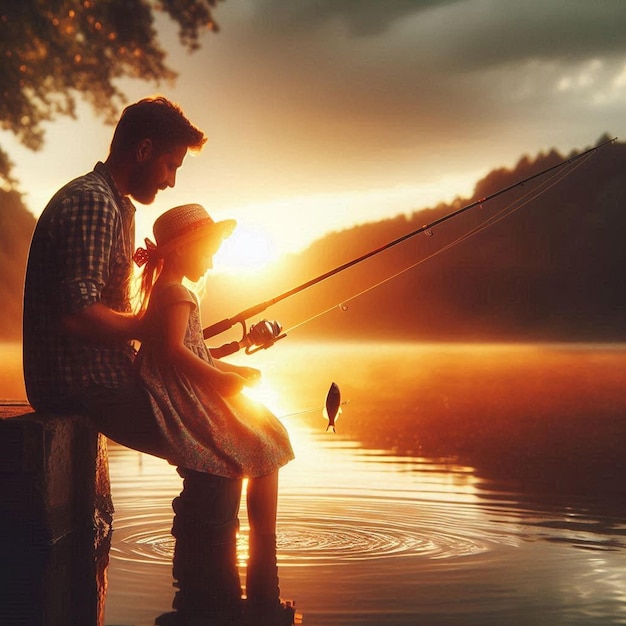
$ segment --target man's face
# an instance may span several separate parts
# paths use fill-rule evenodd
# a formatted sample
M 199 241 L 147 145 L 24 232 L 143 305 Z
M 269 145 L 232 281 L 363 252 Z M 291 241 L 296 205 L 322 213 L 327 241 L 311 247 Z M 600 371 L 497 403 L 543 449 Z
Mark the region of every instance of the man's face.
M 140 153 L 135 167 L 129 178 L 129 195 L 142 204 L 150 204 L 154 201 L 158 191 L 175 186 L 177 169 L 181 166 L 187 151 L 187 146 L 177 146 L 170 151 L 157 153 L 151 144 L 146 150 Z

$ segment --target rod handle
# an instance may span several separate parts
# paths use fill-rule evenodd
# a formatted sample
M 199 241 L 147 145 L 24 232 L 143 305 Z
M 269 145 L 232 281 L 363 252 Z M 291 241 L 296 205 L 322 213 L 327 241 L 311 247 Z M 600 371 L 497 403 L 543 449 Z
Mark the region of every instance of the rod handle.
M 225 319 L 203 329 L 203 336 L 205 340 L 228 330 L 238 323 L 244 324 L 243 323 L 252 316 L 264 311 L 273 301 L 266 301 L 242 311 L 234 317 Z
M 220 334 L 225 331 L 230 329 L 236 322 L 231 319 L 227 318 L 220 321 L 203 329 L 203 336 L 205 340 L 216 335 Z
M 210 348 L 209 351 L 212 357 L 219 359 L 223 357 L 234 353 L 240 350 L 240 345 L 238 341 L 234 341 L 215 348 Z

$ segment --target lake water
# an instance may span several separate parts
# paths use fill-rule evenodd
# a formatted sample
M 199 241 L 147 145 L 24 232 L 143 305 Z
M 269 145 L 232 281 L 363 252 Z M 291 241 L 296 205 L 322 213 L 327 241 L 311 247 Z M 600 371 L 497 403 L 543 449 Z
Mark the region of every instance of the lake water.
M 262 368 L 265 380 L 255 391 L 289 427 L 297 458 L 281 471 L 278 541 L 281 588 L 285 598 L 293 598 L 309 626 L 379 625 L 472 626 L 533 626 L 626 624 L 626 454 L 626 345 L 305 344 L 285 341 L 267 351 L 232 359 Z M 106 624 L 144 626 L 171 606 L 171 501 L 180 489 L 180 478 L 166 463 L 111 443 L 109 449 L 115 516 L 106 611 Z M 332 380 L 339 384 L 345 404 L 335 432 L 327 431 L 321 408 Z M 0 398 L 20 396 L 19 365 L 5 366 L 0 384 Z M 239 549 L 241 572 L 244 576 L 248 527 L 243 507 Z M 15 354 L 3 346 L 4 355 Z

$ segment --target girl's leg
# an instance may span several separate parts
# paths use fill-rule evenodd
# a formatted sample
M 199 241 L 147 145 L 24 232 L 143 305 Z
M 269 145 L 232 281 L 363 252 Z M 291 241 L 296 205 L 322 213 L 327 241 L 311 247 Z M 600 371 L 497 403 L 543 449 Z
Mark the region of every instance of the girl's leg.
M 278 496 L 278 470 L 272 473 L 261 477 L 249 478 L 247 493 L 247 499 L 248 515 L 251 532 L 266 535 L 275 535 L 276 529 L 277 506 Z
M 248 516 L 250 527 L 249 557 L 246 580 L 246 590 L 248 610 L 253 623 L 262 623 L 271 626 L 281 626 L 293 624 L 293 608 L 281 606 L 276 553 L 276 521 L 278 482 L 278 471 L 262 477 L 249 479 L 247 495 Z

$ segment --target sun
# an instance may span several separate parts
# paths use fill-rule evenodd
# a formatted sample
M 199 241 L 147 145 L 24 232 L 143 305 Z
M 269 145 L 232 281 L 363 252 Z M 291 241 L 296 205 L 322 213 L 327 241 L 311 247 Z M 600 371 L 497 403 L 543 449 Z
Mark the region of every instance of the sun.
M 268 235 L 261 230 L 246 224 L 239 224 L 231 236 L 223 242 L 214 259 L 214 266 L 216 271 L 230 272 L 251 271 L 262 269 L 278 257 L 276 248 Z

